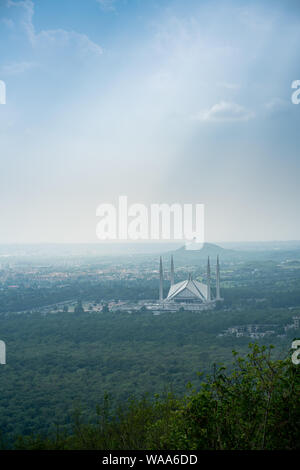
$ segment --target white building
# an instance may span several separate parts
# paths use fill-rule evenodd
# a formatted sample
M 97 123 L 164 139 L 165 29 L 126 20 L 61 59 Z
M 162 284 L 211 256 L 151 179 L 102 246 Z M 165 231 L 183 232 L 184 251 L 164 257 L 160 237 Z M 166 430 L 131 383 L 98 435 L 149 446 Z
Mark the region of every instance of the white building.
M 219 257 L 217 257 L 216 272 L 216 297 L 213 299 L 211 292 L 211 284 L 210 261 L 208 256 L 207 269 L 207 284 L 192 279 L 191 275 L 185 280 L 174 284 L 174 266 L 173 255 L 171 258 L 171 285 L 166 299 L 163 299 L 163 272 L 162 259 L 160 256 L 160 272 L 159 295 L 159 302 L 161 310 L 177 311 L 181 309 L 197 311 L 215 307 L 216 301 L 221 301 L 222 299 L 220 295 L 220 274 Z

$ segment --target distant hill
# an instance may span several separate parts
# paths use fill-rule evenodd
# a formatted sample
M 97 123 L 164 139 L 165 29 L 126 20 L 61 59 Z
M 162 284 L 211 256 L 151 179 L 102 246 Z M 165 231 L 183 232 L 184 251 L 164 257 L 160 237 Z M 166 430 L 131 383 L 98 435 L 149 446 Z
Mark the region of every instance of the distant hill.
M 163 254 L 163 262 L 169 263 L 171 255 L 173 255 L 175 266 L 185 265 L 201 265 L 206 262 L 209 255 L 212 264 L 215 264 L 217 256 L 219 255 L 220 261 L 224 260 L 228 261 L 231 259 L 235 259 L 241 255 L 233 250 L 223 248 L 215 244 L 209 243 L 204 243 L 202 248 L 198 250 L 195 249 L 189 250 L 184 246 L 176 250 L 168 252 Z
M 227 249 L 215 244 L 209 243 L 204 243 L 200 249 L 189 249 L 188 247 L 184 246 L 181 247 L 174 251 L 177 253 L 180 252 L 189 252 L 187 253 L 193 252 L 208 254 L 208 255 L 213 254 L 217 254 L 221 252 L 230 252 L 235 251 L 231 249 Z
M 170 258 L 173 253 L 175 267 L 186 266 L 203 266 L 207 261 L 208 255 L 210 258 L 211 266 L 215 265 L 217 256 L 219 255 L 221 266 L 223 262 L 259 262 L 271 261 L 280 263 L 285 262 L 291 262 L 300 261 L 300 249 L 291 249 L 255 250 L 228 249 L 212 243 L 204 243 L 202 248 L 198 250 L 187 250 L 185 246 L 183 246 L 175 250 L 163 253 L 163 261 L 166 266 L 170 263 Z

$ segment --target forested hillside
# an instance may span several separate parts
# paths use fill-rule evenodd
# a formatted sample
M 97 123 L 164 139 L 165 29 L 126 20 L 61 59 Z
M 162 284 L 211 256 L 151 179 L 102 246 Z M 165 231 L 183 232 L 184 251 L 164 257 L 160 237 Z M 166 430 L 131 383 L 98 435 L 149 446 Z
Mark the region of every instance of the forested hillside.
M 138 450 L 249 450 L 300 449 L 300 406 L 299 402 L 300 388 L 300 378 L 299 367 L 292 364 L 290 359 L 273 361 L 271 357 L 272 348 L 250 345 L 251 350 L 244 359 L 234 352 L 235 361 L 230 374 L 224 367 L 214 368 L 212 375 L 203 381 L 198 391 L 190 386 L 190 391 L 183 398 L 177 398 L 171 392 L 162 397 L 156 395 L 152 401 L 148 399 L 130 400 L 124 405 L 116 410 L 111 410 L 108 396 L 105 396 L 101 406 L 97 406 L 95 424 L 84 424 L 79 409 L 74 416 L 72 433 L 68 435 L 58 430 L 49 437 L 34 436 L 18 439 L 15 445 L 17 449 L 67 449 Z
M 278 323 L 277 333 L 258 341 L 265 344 L 272 343 L 276 345 L 274 357 L 283 358 L 288 354 L 292 339 L 300 331 L 293 330 L 285 337 L 277 337 L 283 330 L 283 326 L 289 322 L 293 313 L 286 309 L 255 310 L 250 308 L 244 311 L 215 310 L 201 313 L 177 313 L 154 316 L 149 312 L 132 314 L 118 313 L 71 313 L 10 315 L 1 318 L 1 338 L 7 344 L 7 364 L 1 368 L 0 426 L 5 447 L 11 445 L 16 435 L 47 434 L 58 427 L 67 432 L 72 431 L 71 418 L 75 408 L 81 407 L 84 423 L 94 419 L 94 409 L 107 391 L 111 397 L 113 408 L 133 396 L 139 398 L 146 393 L 150 397 L 167 389 L 182 395 L 186 389 L 186 385 L 190 380 L 197 387 L 201 384 L 196 372 L 210 373 L 214 363 L 230 365 L 233 348 L 242 354 L 247 352 L 249 337 L 217 336 L 234 324 L 261 323 Z

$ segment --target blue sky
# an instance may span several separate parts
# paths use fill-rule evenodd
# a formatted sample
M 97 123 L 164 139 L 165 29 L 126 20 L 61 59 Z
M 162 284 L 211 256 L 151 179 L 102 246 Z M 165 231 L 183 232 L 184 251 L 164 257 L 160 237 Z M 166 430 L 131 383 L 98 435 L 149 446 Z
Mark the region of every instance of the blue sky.
M 158 1 L 118 0 L 0 0 L 0 80 L 6 81 L 7 103 L 0 106 L 0 242 L 49 242 L 96 241 L 96 207 L 103 202 L 116 202 L 119 195 L 126 194 L 130 201 L 147 204 L 159 202 L 204 203 L 206 208 L 206 240 L 211 241 L 273 240 L 300 239 L 299 131 L 300 107 L 291 103 L 291 82 L 300 78 L 300 4 L 296 1 L 225 1 L 162 0 Z

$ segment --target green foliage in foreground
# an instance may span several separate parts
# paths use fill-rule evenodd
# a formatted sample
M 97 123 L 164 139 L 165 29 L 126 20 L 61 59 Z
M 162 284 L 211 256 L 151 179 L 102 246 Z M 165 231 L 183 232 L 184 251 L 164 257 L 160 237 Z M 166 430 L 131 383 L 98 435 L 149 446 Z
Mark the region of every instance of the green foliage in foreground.
M 130 400 L 124 407 L 112 412 L 108 395 L 104 397 L 103 405 L 96 408 L 97 424 L 84 424 L 79 411 L 74 414 L 72 435 L 61 434 L 58 430 L 56 435 L 48 438 L 39 437 L 19 438 L 15 447 L 19 449 L 90 449 L 113 450 L 185 450 L 208 449 L 215 450 L 240 449 L 300 449 L 300 367 L 292 364 L 290 356 L 284 360 L 272 360 L 271 355 L 272 346 L 268 348 L 253 343 L 245 359 L 234 352 L 234 365 L 229 374 L 224 367 L 215 368 L 213 374 L 203 381 L 198 392 L 189 385 L 189 391 L 184 397 L 179 398 L 170 393 L 163 397 L 157 396 L 153 399 Z

